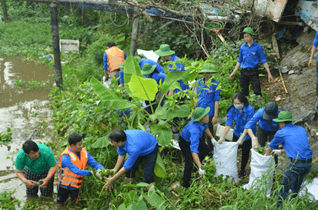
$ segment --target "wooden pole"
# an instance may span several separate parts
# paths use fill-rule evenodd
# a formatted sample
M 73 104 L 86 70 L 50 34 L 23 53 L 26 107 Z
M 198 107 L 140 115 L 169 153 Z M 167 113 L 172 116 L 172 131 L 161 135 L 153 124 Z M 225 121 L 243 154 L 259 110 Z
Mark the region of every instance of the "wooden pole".
M 280 68 L 278 68 L 278 70 L 280 74 L 280 75 L 283 85 L 284 88 L 286 93 L 288 93 L 287 88 L 286 88 L 284 80 L 282 75 L 281 72 Z
M 5 22 L 9 22 L 9 19 L 7 14 L 6 1 L 4 0 L 2 0 L 2 4 L 3 10 L 4 20 Z
M 273 48 L 276 53 L 278 59 L 280 59 L 279 48 L 278 47 L 277 40 L 275 35 L 272 35 L 272 40 Z
M 134 56 L 135 55 L 136 47 L 137 46 L 136 43 L 138 28 L 138 18 L 135 14 L 133 21 L 132 31 L 131 46 L 130 56 Z
M 53 40 L 54 58 L 54 66 L 56 77 L 56 86 L 60 88 L 63 83 L 62 74 L 61 61 L 60 56 L 59 39 L 58 20 L 57 16 L 58 16 L 56 3 L 55 2 L 51 2 L 53 3 L 50 3 L 51 23 L 52 34 Z

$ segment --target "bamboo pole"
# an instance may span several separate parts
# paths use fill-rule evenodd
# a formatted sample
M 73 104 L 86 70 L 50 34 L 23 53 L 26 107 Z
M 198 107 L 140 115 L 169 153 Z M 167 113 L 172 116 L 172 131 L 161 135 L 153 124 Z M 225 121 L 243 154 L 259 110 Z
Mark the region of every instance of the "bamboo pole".
M 53 39 L 54 57 L 54 66 L 56 77 L 56 86 L 60 88 L 63 83 L 62 74 L 61 60 L 60 56 L 59 39 L 58 20 L 57 15 L 58 17 L 57 6 L 55 2 L 51 2 L 53 3 L 50 3 L 51 22 L 52 35 Z
M 282 80 L 283 85 L 286 93 L 288 93 L 287 88 L 286 88 L 284 80 L 281 73 L 280 68 L 278 68 L 280 76 Z

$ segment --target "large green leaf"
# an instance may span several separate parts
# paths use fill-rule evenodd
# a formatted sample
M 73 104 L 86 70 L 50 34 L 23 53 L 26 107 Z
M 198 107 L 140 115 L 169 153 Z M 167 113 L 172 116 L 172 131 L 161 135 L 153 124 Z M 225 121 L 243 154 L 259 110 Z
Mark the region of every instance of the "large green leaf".
M 176 81 L 180 80 L 184 80 L 185 83 L 187 76 L 188 78 L 189 73 L 193 72 L 191 71 L 171 71 L 169 72 L 168 72 L 167 76 L 163 84 L 163 88 L 162 90 L 164 93 L 171 89 L 173 89 L 177 88 L 181 89 L 180 84 Z
M 135 74 L 135 75 L 143 77 L 143 75 L 141 71 L 140 67 L 136 60 L 133 56 L 130 56 L 125 60 L 124 65 L 124 80 L 125 84 L 128 84 L 130 82 L 131 78 L 131 76 Z
M 92 77 L 91 76 L 90 83 L 94 91 L 102 100 L 99 105 L 99 106 L 106 107 L 110 109 L 121 110 L 125 110 L 136 106 L 136 103 L 125 100 L 120 98 L 110 89 L 105 86 L 99 81 L 96 78 Z
M 172 135 L 171 126 L 166 121 L 160 120 L 159 123 L 155 124 L 152 124 L 151 128 L 151 132 L 154 136 L 158 135 L 158 143 L 163 146 L 166 146 L 170 144 L 171 143 Z
M 155 98 L 156 94 L 158 91 L 158 86 L 155 80 L 153 79 L 146 78 L 143 76 L 138 76 L 135 74 L 133 74 L 129 83 L 128 84 L 129 88 L 132 93 L 134 97 L 140 98 L 144 100 L 153 101 Z
M 148 193 L 149 194 L 144 194 L 146 193 L 142 192 L 142 196 L 147 200 L 150 205 L 156 209 L 160 210 L 164 210 L 165 208 L 165 200 L 160 196 L 153 190 L 150 189 Z
M 92 145 L 92 148 L 106 148 L 109 144 L 110 146 L 110 140 L 109 142 L 108 137 L 111 132 L 109 132 L 104 136 L 102 137 L 97 139 Z
M 157 177 L 163 178 L 167 177 L 167 175 L 163 161 L 160 155 L 161 154 L 158 154 L 156 163 L 155 167 L 154 172 Z

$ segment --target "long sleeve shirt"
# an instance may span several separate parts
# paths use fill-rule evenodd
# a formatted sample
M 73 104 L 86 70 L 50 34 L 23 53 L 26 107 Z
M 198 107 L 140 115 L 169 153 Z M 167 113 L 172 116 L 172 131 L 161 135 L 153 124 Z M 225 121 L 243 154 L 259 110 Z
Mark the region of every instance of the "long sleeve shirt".
M 261 108 L 255 113 L 250 121 L 246 124 L 245 129 L 252 129 L 254 125 L 258 122 L 261 129 L 272 132 L 274 132 L 278 130 L 280 130 L 280 128 L 278 124 L 278 122 L 270 121 L 264 119 L 263 116 L 265 110 L 264 106 L 263 108 Z M 278 112 L 275 118 L 277 118 L 279 113 L 282 111 L 279 109 L 278 108 Z
M 294 125 L 290 123 L 287 123 L 281 130 L 277 131 L 277 132 L 272 140 L 269 145 L 272 149 L 276 149 L 280 144 L 282 144 L 286 153 L 289 158 L 300 159 L 308 159 L 312 157 L 312 151 L 310 148 L 309 142 L 306 131 L 303 127 Z

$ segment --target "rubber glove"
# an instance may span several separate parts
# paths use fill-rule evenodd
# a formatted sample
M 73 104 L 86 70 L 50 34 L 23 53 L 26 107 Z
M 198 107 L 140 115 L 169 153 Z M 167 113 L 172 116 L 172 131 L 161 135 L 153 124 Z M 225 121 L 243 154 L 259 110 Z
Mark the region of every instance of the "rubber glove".
M 255 149 L 260 147 L 259 142 L 258 144 L 258 139 L 259 138 L 255 137 L 253 138 L 252 139 L 252 148 Z
M 206 171 L 201 169 L 200 167 L 199 170 L 199 175 L 202 176 L 206 174 Z
M 221 144 L 225 141 L 225 137 L 221 137 L 219 140 L 219 141 L 216 142 L 220 144 Z
M 242 145 L 246 137 L 246 134 L 242 134 L 236 143 L 236 144 L 241 145 Z
M 282 151 L 279 149 L 274 149 L 272 152 L 272 154 L 277 155 L 282 155 Z
M 95 176 L 101 180 L 102 180 L 101 174 L 99 173 L 103 170 L 99 169 L 98 169 L 95 174 Z

